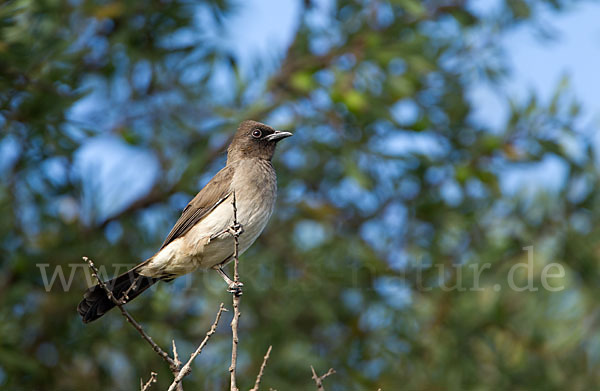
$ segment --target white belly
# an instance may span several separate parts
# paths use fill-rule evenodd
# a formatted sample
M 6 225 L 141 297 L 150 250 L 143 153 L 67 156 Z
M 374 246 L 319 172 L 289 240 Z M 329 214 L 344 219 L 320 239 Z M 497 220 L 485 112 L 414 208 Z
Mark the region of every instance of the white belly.
M 146 276 L 179 276 L 200 268 L 209 268 L 230 260 L 234 251 L 234 242 L 232 237 L 226 230 L 234 224 L 233 216 L 232 194 L 182 237 L 176 239 L 156 254 L 150 262 L 139 271 Z M 231 184 L 233 188 L 240 189 L 236 192 L 237 220 L 242 226 L 244 231 L 239 238 L 239 253 L 241 254 L 249 248 L 263 231 L 273 211 L 275 201 L 276 187 L 275 183 L 265 188 L 264 184 L 248 183 L 235 177 Z

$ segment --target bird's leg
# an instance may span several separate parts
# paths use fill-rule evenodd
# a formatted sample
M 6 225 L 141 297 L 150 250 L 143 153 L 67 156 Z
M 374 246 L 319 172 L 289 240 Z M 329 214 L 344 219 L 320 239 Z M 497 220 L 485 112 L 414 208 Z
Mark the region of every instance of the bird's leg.
M 222 267 L 223 264 L 219 264 L 214 266 L 213 269 L 217 271 L 217 272 L 223 279 L 227 285 L 228 287 L 228 292 L 232 293 L 236 293 L 237 295 L 241 295 L 242 291 L 243 283 L 239 282 L 234 282 L 225 272 Z
M 209 241 L 211 241 L 219 237 L 224 234 L 229 234 L 235 237 L 239 237 L 243 232 L 244 234 L 244 229 L 242 225 L 238 223 L 234 224 L 233 224 L 227 228 L 215 234 L 211 235 Z
M 239 281 L 234 281 L 223 271 L 223 266 L 233 259 L 231 257 L 223 263 L 213 266 L 213 268 L 223 279 L 228 287 L 228 292 L 233 293 L 237 296 L 242 295 L 242 291 L 243 283 Z M 225 230 L 217 234 L 212 236 L 211 239 L 219 236 L 224 233 L 228 233 L 233 236 L 236 241 L 236 252 L 237 250 L 237 239 L 244 231 L 243 226 L 236 222 L 229 227 Z
M 229 278 L 229 277 L 222 268 L 222 265 L 216 265 L 212 268 L 217 271 L 217 272 L 223 279 L 228 286 L 229 287 L 231 287 L 233 284 L 234 286 L 234 281 Z

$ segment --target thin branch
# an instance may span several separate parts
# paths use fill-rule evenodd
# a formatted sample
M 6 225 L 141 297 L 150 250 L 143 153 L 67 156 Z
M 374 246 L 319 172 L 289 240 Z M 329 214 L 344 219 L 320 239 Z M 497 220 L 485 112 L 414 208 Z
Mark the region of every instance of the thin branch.
M 151 384 L 156 382 L 157 373 L 155 372 L 151 372 L 151 376 L 147 383 L 143 384 L 143 380 L 141 378 L 140 381 L 140 390 L 142 391 L 146 391 L 150 389 L 151 385 Z
M 172 341 L 173 358 L 177 366 L 177 368 L 181 368 L 182 362 L 180 361 L 175 342 L 174 338 Z M 183 391 L 183 386 L 181 381 L 177 385 L 177 391 Z M 179 374 L 179 372 L 177 372 L 173 371 L 173 375 L 175 379 Z
M 332 368 L 329 369 L 328 372 L 321 376 L 318 376 L 314 369 L 314 368 L 311 364 L 311 368 L 313 376 L 312 377 L 315 381 L 317 388 L 318 391 L 324 391 L 324 388 L 322 382 L 325 378 L 337 372 Z
M 238 334 L 238 328 L 240 313 L 239 308 L 240 296 L 233 292 L 233 304 L 234 314 L 231 322 L 232 336 L 232 347 L 231 364 L 229 368 L 230 376 L 230 391 L 240 391 L 236 384 L 237 355 L 237 350 L 239 341 Z
M 132 289 L 136 288 L 138 280 L 141 278 L 141 274 L 138 274 L 133 281 L 129 288 L 125 291 L 120 299 L 120 301 L 124 304 L 129 300 L 129 296 L 128 296 Z
M 239 237 L 243 231 L 243 227 L 239 223 L 237 219 L 237 214 L 236 195 L 234 190 L 232 199 L 233 215 L 233 229 L 232 233 L 234 240 L 234 282 L 239 284 Z
M 232 200 L 233 214 L 233 226 L 230 232 L 234 239 L 234 282 L 236 289 L 232 290 L 233 304 L 234 314 L 231 322 L 232 336 L 232 349 L 231 364 L 229 368 L 230 376 L 230 391 L 239 391 L 236 382 L 237 359 L 238 337 L 238 327 L 240 314 L 239 305 L 242 292 L 241 288 L 242 284 L 240 284 L 238 266 L 239 268 L 239 236 L 243 231 L 243 227 L 237 222 L 237 216 L 236 195 L 234 191 Z
M 254 387 L 249 391 L 258 391 L 263 374 L 272 349 L 272 344 L 268 349 L 264 357 L 263 361 L 256 379 Z
M 115 298 L 111 291 L 99 276 L 99 273 L 92 260 L 84 256 L 83 261 L 87 262 L 92 272 L 93 277 L 98 281 L 98 285 L 104 290 L 110 300 L 118 307 L 122 314 L 133 327 L 139 332 L 143 339 L 147 341 L 155 352 L 167 363 L 173 372 L 178 371 L 178 367 L 173 359 L 153 341 L 151 337 L 144 331 L 142 327 L 128 312 L 123 306 L 123 302 Z
M 175 342 L 174 338 L 172 341 L 172 345 L 173 355 L 174 361 L 179 368 L 182 363 L 179 359 L 179 358 Z
M 205 338 L 198 347 L 191 355 L 189 359 L 186 363 L 181 369 L 170 386 L 168 391 L 174 391 L 183 378 L 191 372 L 191 365 L 193 361 L 201 352 L 204 347 L 207 343 L 210 338 L 215 332 L 222 313 L 225 309 L 222 302 L 217 313 L 216 318 L 210 329 L 206 334 Z M 176 350 L 175 345 L 173 342 L 174 350 L 174 354 L 176 357 Z

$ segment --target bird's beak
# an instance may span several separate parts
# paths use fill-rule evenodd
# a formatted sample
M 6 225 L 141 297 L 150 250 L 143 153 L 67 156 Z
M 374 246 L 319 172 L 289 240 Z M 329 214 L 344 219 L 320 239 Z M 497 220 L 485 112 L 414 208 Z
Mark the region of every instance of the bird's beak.
M 285 138 L 289 137 L 293 135 L 291 132 L 283 131 L 276 131 L 270 135 L 269 135 L 264 138 L 269 141 L 278 141 Z

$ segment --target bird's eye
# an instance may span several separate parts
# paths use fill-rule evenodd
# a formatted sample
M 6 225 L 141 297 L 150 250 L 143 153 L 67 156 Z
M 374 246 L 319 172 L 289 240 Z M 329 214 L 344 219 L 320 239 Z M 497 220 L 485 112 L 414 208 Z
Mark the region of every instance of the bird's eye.
M 258 139 L 259 138 L 263 135 L 262 134 L 261 130 L 257 129 L 255 129 L 252 133 L 252 135 L 253 137 Z

